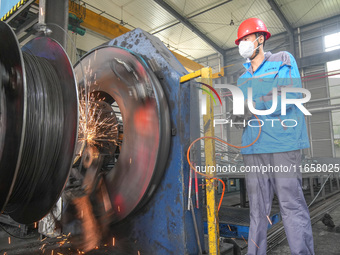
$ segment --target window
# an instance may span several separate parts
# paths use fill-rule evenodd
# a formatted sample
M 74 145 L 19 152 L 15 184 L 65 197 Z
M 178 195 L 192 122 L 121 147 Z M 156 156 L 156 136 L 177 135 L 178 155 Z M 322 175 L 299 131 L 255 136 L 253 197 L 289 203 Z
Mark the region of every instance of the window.
M 338 32 L 333 34 L 327 35 L 324 37 L 324 41 L 325 49 L 326 52 L 331 51 L 338 49 L 340 49 L 340 32 Z
M 340 60 L 331 61 L 326 63 L 328 80 L 329 90 L 329 94 L 331 99 L 330 102 L 331 105 L 340 105 Z M 340 109 L 336 109 L 331 111 L 332 118 L 333 134 L 334 147 L 335 157 L 340 157 Z M 340 32 L 335 33 L 324 36 L 324 51 L 327 52 L 335 50 L 340 49 Z
M 328 80 L 330 97 L 334 99 L 330 100 L 331 105 L 340 105 L 340 60 L 334 60 L 336 61 L 327 62 Z M 335 156 L 336 157 L 340 157 L 340 110 L 336 109 L 338 110 L 332 110 L 333 135 L 334 142 Z

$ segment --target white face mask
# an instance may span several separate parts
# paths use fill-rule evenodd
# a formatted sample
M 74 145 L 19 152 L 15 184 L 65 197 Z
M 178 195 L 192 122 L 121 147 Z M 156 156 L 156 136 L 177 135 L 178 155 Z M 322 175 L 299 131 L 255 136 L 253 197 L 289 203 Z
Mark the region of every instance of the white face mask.
M 253 54 L 253 53 L 256 49 L 260 47 L 260 45 L 256 48 L 254 48 L 254 42 L 260 37 L 257 37 L 253 42 L 249 41 L 241 41 L 239 44 L 239 54 L 244 58 L 250 58 Z

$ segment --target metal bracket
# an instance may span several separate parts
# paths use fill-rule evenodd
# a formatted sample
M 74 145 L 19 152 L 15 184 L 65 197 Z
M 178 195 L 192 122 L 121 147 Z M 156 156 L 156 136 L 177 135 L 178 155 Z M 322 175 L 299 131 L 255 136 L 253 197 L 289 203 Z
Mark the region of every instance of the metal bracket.
M 45 20 L 46 18 L 46 0 L 40 0 L 39 3 L 39 9 L 38 22 L 35 26 L 34 24 L 34 29 L 39 32 L 43 32 L 46 35 L 48 35 L 52 33 L 52 30 L 48 28 L 47 27 Z

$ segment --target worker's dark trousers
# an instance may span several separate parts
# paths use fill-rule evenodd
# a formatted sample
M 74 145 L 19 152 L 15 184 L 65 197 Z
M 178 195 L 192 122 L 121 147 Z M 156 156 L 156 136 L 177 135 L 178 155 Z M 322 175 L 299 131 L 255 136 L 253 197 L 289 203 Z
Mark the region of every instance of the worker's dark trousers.
M 246 184 L 249 201 L 250 213 L 250 227 L 248 241 L 248 255 L 265 255 L 267 246 L 267 229 L 269 222 L 268 217 L 270 214 L 273 197 L 275 192 L 279 201 L 281 215 L 290 249 L 292 254 L 314 255 L 314 250 L 312 230 L 309 212 L 303 194 L 301 173 L 299 168 L 301 161 L 301 152 L 299 150 L 290 152 L 243 155 L 245 165 L 246 179 Z

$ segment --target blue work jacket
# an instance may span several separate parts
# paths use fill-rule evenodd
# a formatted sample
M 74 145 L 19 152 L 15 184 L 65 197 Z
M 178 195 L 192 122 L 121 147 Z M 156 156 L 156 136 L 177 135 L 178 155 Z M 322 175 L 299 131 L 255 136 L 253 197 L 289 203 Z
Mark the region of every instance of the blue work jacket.
M 286 109 L 286 115 L 281 115 L 281 89 L 285 87 L 302 88 L 299 71 L 294 57 L 289 52 L 281 52 L 274 54 L 266 51 L 264 60 L 254 73 L 249 62 L 244 64 L 246 71 L 242 74 L 238 80 L 237 85 L 242 91 L 246 100 L 248 97 L 248 88 L 252 87 L 252 96 L 255 103 L 255 109 L 260 110 L 270 109 L 272 107 L 273 93 L 273 88 L 277 88 L 277 105 L 276 109 L 272 114 L 266 115 L 257 115 L 259 119 L 263 121 L 260 137 L 255 144 L 249 147 L 241 149 L 241 154 L 276 153 L 290 151 L 309 147 L 309 142 L 304 114 L 295 104 L 287 104 Z M 253 115 L 251 119 L 251 126 L 247 125 L 243 131 L 242 142 L 243 146 L 250 144 L 256 139 L 259 131 L 259 124 Z M 286 98 L 291 99 L 298 98 L 302 98 L 302 93 L 286 93 Z

